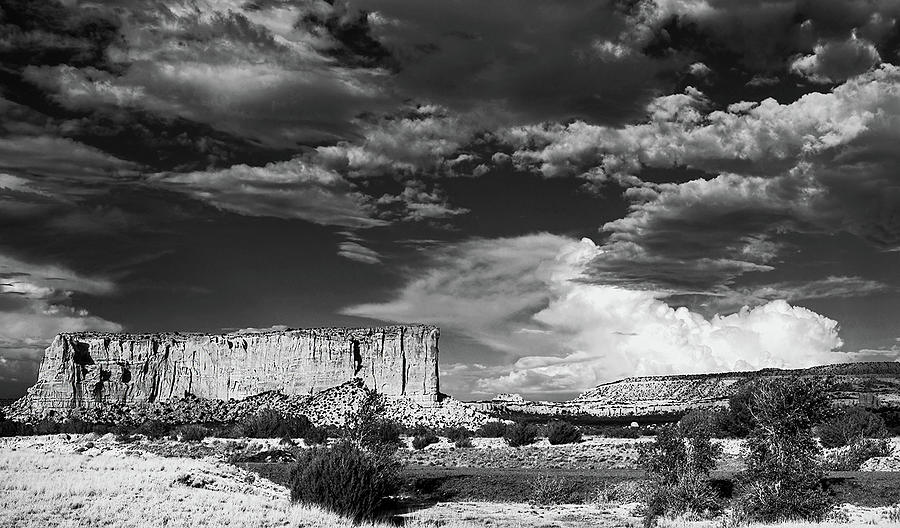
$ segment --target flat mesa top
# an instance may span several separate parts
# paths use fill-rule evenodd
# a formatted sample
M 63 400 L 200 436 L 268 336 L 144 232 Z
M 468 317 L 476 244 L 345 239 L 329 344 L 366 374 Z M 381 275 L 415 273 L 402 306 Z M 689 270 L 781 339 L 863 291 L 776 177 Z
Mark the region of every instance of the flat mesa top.
M 766 376 L 795 375 L 833 376 L 848 375 L 875 375 L 879 374 L 890 375 L 900 375 L 900 362 L 889 361 L 881 362 L 863 362 L 830 364 L 797 369 L 767 368 L 755 371 L 742 371 L 717 373 L 683 374 L 656 376 L 630 377 L 615 381 L 604 383 L 596 387 L 601 387 L 614 385 L 626 382 L 704 380 L 709 379 L 742 378 Z
M 437 326 L 429 324 L 408 323 L 383 326 L 363 327 L 325 327 L 303 328 L 267 329 L 214 333 L 190 332 L 126 333 L 94 332 L 74 332 L 60 333 L 59 336 L 80 339 L 102 339 L 133 340 L 158 339 L 186 339 L 200 337 L 221 337 L 234 338 L 294 334 L 347 334 L 351 335 L 373 333 L 398 333 L 403 330 L 415 329 L 428 330 L 438 330 Z

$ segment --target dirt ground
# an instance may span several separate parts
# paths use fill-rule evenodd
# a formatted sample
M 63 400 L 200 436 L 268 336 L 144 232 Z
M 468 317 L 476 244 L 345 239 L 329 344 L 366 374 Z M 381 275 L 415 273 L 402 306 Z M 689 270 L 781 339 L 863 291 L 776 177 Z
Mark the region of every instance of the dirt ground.
M 113 435 L 50 435 L 0 439 L 0 526 L 14 528 L 58 526 L 69 528 L 112 526 L 222 527 L 249 528 L 349 526 L 347 521 L 323 511 L 289 504 L 287 489 L 281 483 L 288 463 L 260 462 L 236 467 L 223 461 L 234 452 L 275 450 L 282 446 L 278 440 L 239 440 L 207 439 L 198 444 L 167 440 L 118 442 Z M 607 490 L 624 482 L 634 482 L 632 489 L 640 489 L 641 470 L 622 462 L 635 447 L 635 440 L 590 438 L 578 446 L 532 446 L 519 453 L 491 439 L 477 439 L 475 448 L 457 450 L 445 442 L 418 452 L 400 450 L 408 459 L 427 462 L 407 464 L 405 476 L 415 489 L 405 489 L 412 499 L 400 513 L 408 527 L 580 528 L 584 527 L 640 526 L 640 505 L 623 494 L 611 501 Z M 900 518 L 900 472 L 859 472 L 833 476 L 834 495 L 841 507 L 840 526 L 900 526 L 889 522 Z M 540 481 L 577 486 L 562 504 L 546 505 L 532 499 Z M 668 519 L 660 526 L 715 527 L 720 522 Z M 723 445 L 729 457 L 739 457 L 740 444 Z M 494 467 L 474 467 L 483 460 L 493 461 Z M 453 459 L 470 465 L 447 466 Z M 717 474 L 729 474 L 727 462 Z M 532 465 L 512 466 L 530 460 Z
M 456 448 L 448 440 L 444 439 L 421 450 L 404 449 L 399 452 L 403 462 L 419 466 L 448 467 L 561 469 L 568 468 L 583 470 L 626 469 L 639 469 L 637 463 L 639 445 L 653 440 L 653 436 L 634 439 L 612 438 L 589 435 L 577 444 L 552 445 L 543 437 L 534 444 L 517 448 L 509 447 L 502 438 L 473 438 L 473 448 Z M 738 440 L 715 440 L 724 449 L 716 469 L 720 471 L 737 471 L 743 468 L 741 457 L 742 442 Z

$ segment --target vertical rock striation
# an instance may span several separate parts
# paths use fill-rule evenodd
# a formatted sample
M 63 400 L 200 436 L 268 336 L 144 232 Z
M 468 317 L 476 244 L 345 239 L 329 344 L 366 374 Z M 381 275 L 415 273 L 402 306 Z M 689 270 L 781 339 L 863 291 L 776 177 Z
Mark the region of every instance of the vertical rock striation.
M 226 334 L 134 334 L 70 333 L 58 335 L 45 352 L 36 384 L 29 389 L 27 399 L 34 413 L 54 409 L 62 410 L 108 403 L 131 404 L 168 401 L 188 394 L 209 399 L 238 399 L 269 391 L 303 395 L 316 393 L 358 377 L 369 387 L 387 396 L 406 397 L 424 403 L 438 401 L 438 328 L 426 325 L 398 325 L 378 328 L 325 328 Z

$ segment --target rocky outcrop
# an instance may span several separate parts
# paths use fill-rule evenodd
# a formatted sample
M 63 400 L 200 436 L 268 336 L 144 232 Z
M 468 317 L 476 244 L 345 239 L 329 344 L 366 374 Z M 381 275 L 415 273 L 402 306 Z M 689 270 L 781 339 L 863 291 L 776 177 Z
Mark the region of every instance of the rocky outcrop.
M 240 400 L 225 400 L 200 398 L 190 395 L 164 401 L 129 404 L 120 403 L 78 408 L 54 415 L 55 419 L 75 418 L 90 423 L 136 426 L 150 420 L 174 425 L 185 424 L 229 424 L 240 423 L 264 410 L 274 411 L 287 416 L 304 416 L 317 426 L 344 426 L 374 393 L 359 377 L 311 395 L 289 395 L 276 391 L 263 392 Z M 441 395 L 439 403 L 425 403 L 403 396 L 383 397 L 385 416 L 408 428 L 423 426 L 437 430 L 449 427 L 463 427 L 473 430 L 490 420 L 489 416 L 445 395 Z M 11 409 L 13 418 L 28 422 L 36 418 L 15 404 Z
M 369 388 L 388 396 L 408 399 L 426 405 L 438 401 L 438 328 L 425 325 L 400 325 L 380 328 L 327 328 L 224 334 L 131 334 L 71 333 L 58 335 L 45 352 L 36 382 L 24 400 L 33 415 L 50 410 L 67 410 L 108 405 L 129 405 L 170 401 L 189 395 L 202 399 L 219 400 L 241 399 L 269 391 L 276 391 L 288 395 L 311 395 L 353 379 L 359 379 Z

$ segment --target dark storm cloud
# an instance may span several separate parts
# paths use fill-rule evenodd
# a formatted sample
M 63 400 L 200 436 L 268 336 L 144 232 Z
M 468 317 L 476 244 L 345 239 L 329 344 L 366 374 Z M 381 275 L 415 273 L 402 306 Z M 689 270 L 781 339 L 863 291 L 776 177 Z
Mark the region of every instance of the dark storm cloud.
M 889 60 L 897 60 L 892 55 L 893 39 L 897 30 L 896 19 L 900 14 L 900 7 L 893 1 L 841 0 L 786 0 L 782 1 L 704 0 L 693 2 L 660 0 L 641 2 L 635 12 L 635 28 L 644 34 L 644 52 L 657 56 L 688 53 L 695 55 L 714 70 L 725 66 L 730 59 L 746 73 L 783 75 L 796 56 L 810 53 L 816 46 L 857 37 L 873 44 Z
M 365 0 L 359 3 L 374 14 L 373 32 L 397 58 L 399 70 L 395 78 L 399 90 L 420 95 L 458 111 L 480 106 L 485 102 L 501 105 L 518 121 L 579 118 L 610 122 L 632 117 L 649 98 L 669 83 L 657 76 L 674 68 L 680 63 L 679 59 L 654 60 L 637 53 L 619 40 L 620 34 L 627 29 L 627 15 L 613 2 L 496 2 L 462 1 L 433 4 L 421 4 L 391 0 Z

